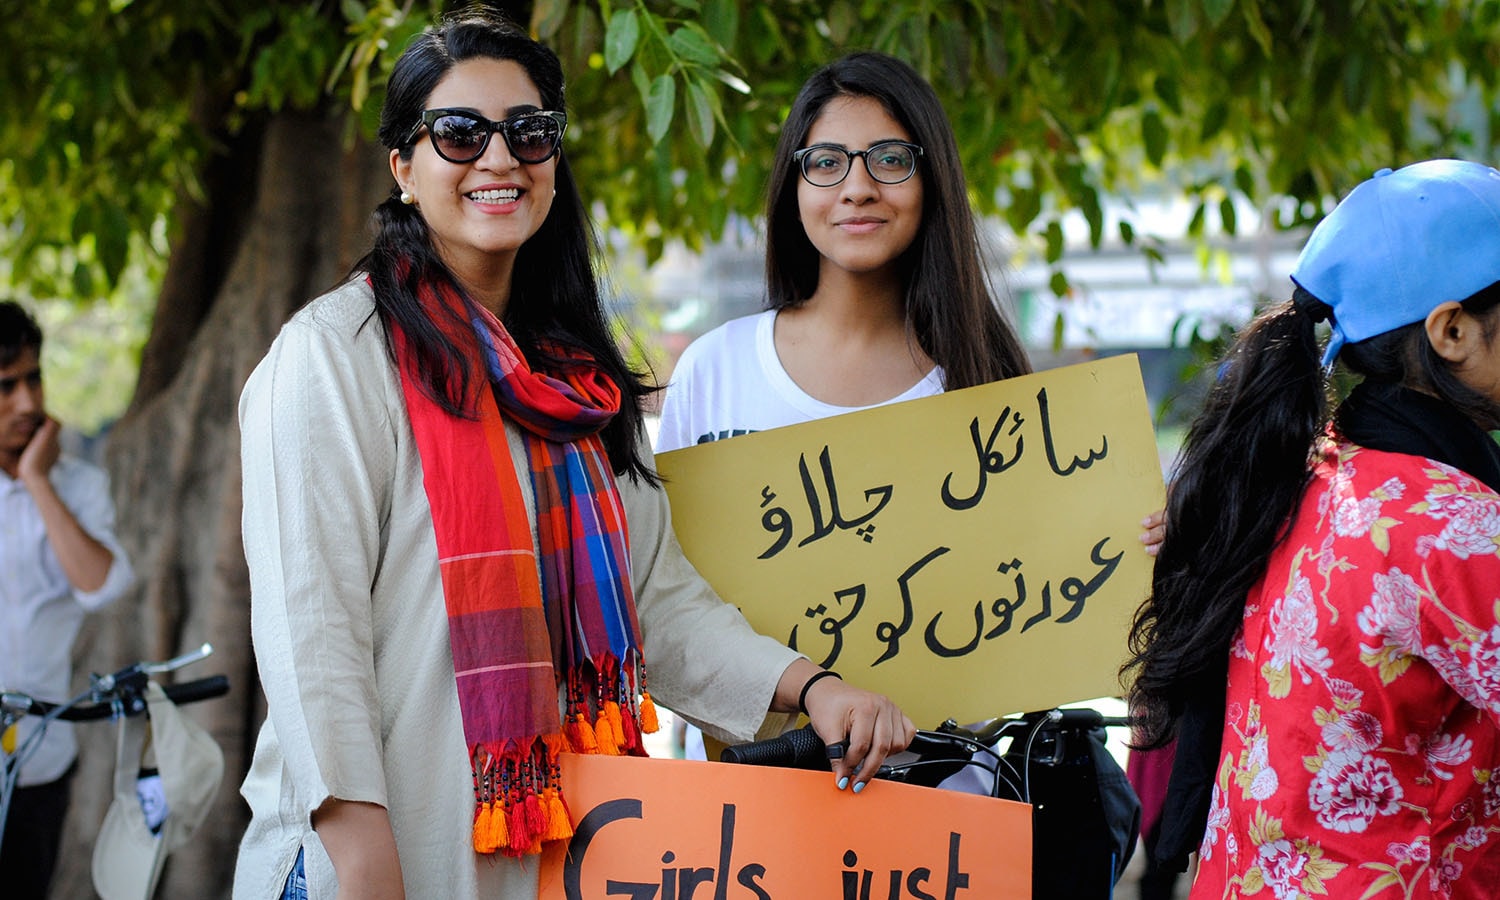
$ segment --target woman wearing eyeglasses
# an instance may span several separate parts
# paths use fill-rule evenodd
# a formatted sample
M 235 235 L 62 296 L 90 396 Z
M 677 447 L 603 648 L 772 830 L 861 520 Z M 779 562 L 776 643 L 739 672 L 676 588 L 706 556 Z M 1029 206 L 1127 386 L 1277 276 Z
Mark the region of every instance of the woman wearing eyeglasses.
M 768 188 L 767 255 L 768 310 L 726 323 L 695 341 L 682 354 L 664 397 L 657 452 L 996 381 L 1032 371 L 1023 344 L 1004 317 L 983 265 L 955 136 L 933 88 L 907 64 L 877 52 L 856 52 L 821 68 L 803 85 L 782 128 Z M 1165 531 L 1158 512 L 1144 520 L 1146 552 L 1154 553 Z
M 862 785 L 887 754 L 909 743 L 913 724 L 883 697 L 845 685 L 773 640 L 755 634 L 735 609 L 719 600 L 680 554 L 642 435 L 638 400 L 648 390 L 611 343 L 591 265 L 592 235 L 561 144 L 566 123 L 561 72 L 554 54 L 510 26 L 474 16 L 447 21 L 414 40 L 393 69 L 379 129 L 397 186 L 378 210 L 376 244 L 344 285 L 307 305 L 288 323 L 246 385 L 241 401 L 245 545 L 251 573 L 253 638 L 269 711 L 243 791 L 253 813 L 236 868 L 235 896 L 452 897 L 534 897 L 541 846 L 571 836 L 559 752 L 642 754 L 641 733 L 654 727 L 652 694 L 730 739 L 748 739 L 767 712 L 805 709 L 826 739 L 848 738 L 859 769 L 840 763 L 834 777 Z
M 696 340 L 680 358 L 665 397 L 657 449 L 661 451 L 975 385 L 1032 371 L 1024 347 L 1002 315 L 980 260 L 977 238 L 954 134 L 933 89 L 905 63 L 880 53 L 860 52 L 842 58 L 814 73 L 801 90 L 782 129 L 770 179 L 767 218 L 768 311 L 730 322 Z
M 997 297 L 985 273 L 954 132 L 932 87 L 907 64 L 877 52 L 856 52 L 817 70 L 802 87 L 782 128 L 768 187 L 766 271 L 769 309 L 725 324 L 694 341 L 681 356 L 664 397 L 657 452 L 978 385 L 1032 371 L 1022 342 L 1000 312 Z M 1146 552 L 1154 553 L 1164 533 L 1160 512 L 1144 520 Z M 689 756 L 697 755 L 695 736 L 689 733 Z

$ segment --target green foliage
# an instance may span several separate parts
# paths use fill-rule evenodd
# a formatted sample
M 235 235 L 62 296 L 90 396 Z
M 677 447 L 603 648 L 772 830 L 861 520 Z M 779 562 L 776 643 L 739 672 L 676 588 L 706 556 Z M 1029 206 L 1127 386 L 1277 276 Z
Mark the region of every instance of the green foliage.
M 70 428 L 88 437 L 96 434 L 123 412 L 135 385 L 140 350 L 148 334 L 156 287 L 161 278 L 158 253 L 131 252 L 136 261 L 126 266 L 116 284 L 106 292 L 97 291 L 89 267 L 68 250 L 45 249 L 35 254 L 26 277 L 21 279 L 9 260 L 0 255 L 0 297 L 19 301 L 36 318 L 44 333 L 42 361 L 49 411 Z M 93 299 L 85 305 L 68 298 L 73 294 Z
M 1500 43 L 1500 4 L 1493 2 L 1323 4 L 1312 0 L 1093 0 L 1064 4 L 1003 0 L 767 0 L 538 0 L 505 6 L 528 11 L 530 28 L 559 52 L 570 79 L 571 121 L 567 149 L 598 212 L 656 257 L 669 238 L 695 247 L 720 235 L 731 215 L 756 216 L 780 121 L 802 80 L 819 64 L 854 48 L 874 48 L 906 58 L 934 83 L 956 128 L 976 210 L 1003 217 L 1058 262 L 1055 223 L 1067 212 L 1082 213 L 1096 246 L 1107 238 L 1100 194 L 1134 194 L 1171 179 L 1196 198 L 1193 235 L 1236 230 L 1235 207 L 1274 208 L 1284 228 L 1316 220 L 1332 198 L 1377 167 L 1432 155 L 1489 156 Z M 118 283 L 133 253 L 161 252 L 158 243 L 130 238 L 167 226 L 178 198 L 194 196 L 208 156 L 234 141 L 242 122 L 291 107 L 356 110 L 353 120 L 371 134 L 385 74 L 408 40 L 445 8 L 438 0 L 30 0 L 0 19 L 3 83 L 22 88 L 0 92 L 0 217 L 0 247 L 25 282 L 41 252 L 67 249 L 77 264 L 72 292 L 85 299 Z M 1124 222 L 1108 235 L 1133 244 L 1145 236 Z M 1463 118 L 1451 114 L 1460 98 L 1482 113 Z

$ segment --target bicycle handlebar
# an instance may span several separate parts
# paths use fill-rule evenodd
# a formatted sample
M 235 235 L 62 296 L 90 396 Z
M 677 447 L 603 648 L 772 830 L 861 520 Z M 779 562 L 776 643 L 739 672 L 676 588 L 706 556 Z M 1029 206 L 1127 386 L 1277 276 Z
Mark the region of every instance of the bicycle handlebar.
M 144 712 L 147 704 L 143 693 L 136 691 L 123 691 L 119 697 L 119 708 L 110 700 L 98 700 L 64 709 L 56 715 L 56 719 L 70 721 L 85 721 L 109 718 L 118 711 L 128 716 Z M 216 675 L 197 680 L 166 686 L 162 689 L 169 700 L 179 705 L 221 696 L 229 692 L 228 676 Z M 63 704 L 39 700 L 17 693 L 4 693 L 3 700 L 5 710 L 14 714 L 46 716 Z
M 981 750 L 1015 729 L 1046 731 L 1087 730 L 1099 727 L 1124 727 L 1130 724 L 1130 718 L 1104 717 L 1097 709 L 1086 708 L 1058 708 L 1021 717 L 997 719 L 976 732 L 969 732 L 954 725 L 939 731 L 918 731 L 908 750 L 917 754 L 950 752 L 962 745 Z M 727 746 L 721 751 L 720 760 L 730 763 L 818 770 L 831 770 L 829 748 L 817 734 L 810 723 L 772 738 Z
M 772 738 L 727 746 L 721 751 L 720 760 L 731 763 L 815 770 L 831 770 L 832 753 L 842 756 L 842 745 L 826 745 L 810 723 Z M 919 730 L 906 750 L 917 753 L 940 751 L 968 741 L 938 732 L 923 731 Z
M 733 763 L 791 768 L 832 770 L 826 746 L 810 724 L 772 738 L 727 746 L 721 752 L 720 761 Z

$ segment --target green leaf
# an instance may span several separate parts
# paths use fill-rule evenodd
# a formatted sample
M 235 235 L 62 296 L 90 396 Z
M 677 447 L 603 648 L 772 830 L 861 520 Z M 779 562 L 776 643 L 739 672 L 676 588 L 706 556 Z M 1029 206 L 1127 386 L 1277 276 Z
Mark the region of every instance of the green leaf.
M 659 144 L 666 135 L 670 127 L 674 109 L 676 89 L 676 84 L 671 75 L 663 74 L 654 79 L 651 83 L 646 102 L 647 132 L 653 144 Z
M 1243 0 L 1242 4 L 1247 30 L 1260 48 L 1265 58 L 1269 60 L 1274 59 L 1274 41 L 1270 29 L 1260 11 L 1258 0 Z
M 1167 130 L 1160 114 L 1154 108 L 1146 111 L 1142 118 L 1142 138 L 1147 157 L 1153 166 L 1161 168 L 1165 154 L 1168 139 Z
M 1174 38 L 1181 44 L 1185 44 L 1194 37 L 1198 29 L 1197 6 L 1196 0 L 1166 0 L 1165 7 L 1169 28 Z
M 535 0 L 532 10 L 531 25 L 533 31 L 544 39 L 554 37 L 566 20 L 570 9 L 569 0 Z
M 1049 286 L 1053 293 L 1060 299 L 1065 299 L 1071 295 L 1071 286 L 1064 272 L 1060 270 L 1054 270 L 1051 275 L 1049 281 Z
M 73 243 L 81 243 L 86 236 L 94 232 L 97 228 L 97 206 L 93 200 L 87 199 L 81 201 L 74 211 L 69 227 L 70 228 L 69 237 Z
M 78 298 L 91 298 L 95 296 L 93 273 L 91 267 L 81 261 L 75 264 L 72 269 L 72 288 Z
M 1236 209 L 1232 197 L 1226 197 L 1219 203 L 1219 210 L 1222 228 L 1225 233 L 1231 236 L 1235 236 L 1237 218 Z
M 95 235 L 96 252 L 108 283 L 112 285 L 116 284 L 125 268 L 129 253 L 130 222 L 116 203 L 106 203 L 102 208 Z
M 704 6 L 702 19 L 703 25 L 708 35 L 722 47 L 734 47 L 737 41 L 740 17 L 740 4 L 735 0 L 709 0 Z
M 1048 264 L 1055 263 L 1062 257 L 1064 249 L 1064 234 L 1060 223 L 1056 218 L 1048 223 L 1045 234 L 1046 244 L 1045 259 Z
M 1205 216 L 1205 203 L 1200 200 L 1197 205 L 1188 225 L 1187 232 L 1190 237 L 1198 238 L 1202 236 Z
M 616 11 L 611 17 L 606 30 L 604 46 L 604 63 L 609 74 L 613 75 L 630 60 L 634 53 L 639 40 L 640 28 L 638 17 L 633 7 Z
M 1157 96 L 1170 111 L 1180 115 L 1182 110 L 1180 93 L 1175 79 L 1162 75 L 1155 79 L 1154 90 Z
M 1234 0 L 1202 0 L 1203 11 L 1210 24 L 1216 28 L 1222 24 L 1234 7 Z
M 1059 352 L 1063 349 L 1066 329 L 1066 319 L 1062 312 L 1058 311 L 1054 316 L 1052 331 L 1051 349 L 1054 353 Z M 1054 292 L 1058 288 L 1057 280 L 1061 273 L 1055 273 L 1053 283 Z M 1066 278 L 1062 278 L 1062 289 L 1067 290 Z
M 1005 211 L 1007 222 L 1016 233 L 1023 233 L 1041 211 L 1041 196 L 1036 190 L 1024 188 L 1012 188 L 1010 202 Z
M 341 0 L 340 5 L 341 13 L 348 22 L 354 23 L 363 21 L 367 16 L 367 11 L 365 5 L 357 0 Z
M 1199 137 L 1201 141 L 1206 141 L 1217 135 L 1226 125 L 1228 118 L 1228 104 L 1222 101 L 1218 101 L 1211 104 L 1204 113 L 1201 124 Z
M 1133 245 L 1135 236 L 1135 232 L 1133 227 L 1128 221 L 1120 220 L 1118 224 L 1118 230 L 1122 243 L 1128 246 Z
M 1235 168 L 1234 179 L 1236 188 L 1248 198 L 1256 197 L 1254 176 L 1248 165 L 1242 164 Z
M 670 50 L 678 57 L 703 66 L 714 66 L 720 63 L 721 55 L 700 27 L 692 23 L 687 23 L 672 32 L 667 43 Z
M 1352 51 L 1345 59 L 1342 76 L 1343 92 L 1346 104 L 1351 111 L 1358 112 L 1364 109 L 1369 99 L 1370 79 L 1366 68 L 1367 58 L 1362 54 Z
M 1008 78 L 1010 61 L 1003 34 L 999 28 L 985 28 L 980 35 L 980 57 L 985 68 L 996 82 L 1003 82 Z
M 633 84 L 637 89 L 643 108 L 649 104 L 651 86 L 649 76 L 643 66 L 638 59 L 630 66 L 630 76 Z
M 1098 191 L 1093 186 L 1087 186 L 1079 199 L 1081 209 L 1090 228 L 1090 244 L 1096 249 L 1101 245 L 1103 234 L 1103 213 Z
M 690 130 L 700 146 L 706 149 L 712 144 L 715 131 L 715 110 L 714 97 L 704 84 L 697 79 L 691 79 L 686 82 L 687 98 L 686 108 Z

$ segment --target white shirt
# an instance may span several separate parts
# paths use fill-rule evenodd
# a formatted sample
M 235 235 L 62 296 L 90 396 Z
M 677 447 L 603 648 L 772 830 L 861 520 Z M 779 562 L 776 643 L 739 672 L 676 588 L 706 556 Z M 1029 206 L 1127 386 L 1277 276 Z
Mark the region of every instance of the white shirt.
M 660 453 L 772 428 L 787 426 L 884 405 L 943 393 L 944 372 L 936 365 L 924 378 L 899 395 L 866 407 L 841 407 L 816 399 L 800 388 L 782 366 L 774 344 L 775 309 L 731 320 L 693 341 L 680 356 L 665 393 L 655 450 Z M 684 754 L 689 759 L 707 758 L 702 736 L 690 724 L 685 739 Z M 792 723 L 786 716 L 771 715 L 756 736 L 770 737 Z
M 683 353 L 674 370 L 664 398 L 656 452 L 663 452 L 761 430 L 791 425 L 868 408 L 838 406 L 818 400 L 801 389 L 782 366 L 774 346 L 774 309 L 729 321 L 695 340 Z M 935 366 L 924 378 L 904 392 L 874 406 L 937 395 L 943 392 L 943 370 Z
M 71 648 L 85 614 L 111 603 L 123 594 L 135 578 L 127 557 L 113 534 L 114 514 L 107 477 L 101 469 L 65 455 L 54 464 L 49 476 L 57 493 L 85 531 L 114 555 L 103 586 L 92 592 L 78 591 L 69 583 L 47 537 L 39 511 L 29 491 L 19 481 L 0 471 L 0 689 L 25 693 L 36 699 L 57 702 L 71 699 Z M 25 760 L 18 783 L 23 786 L 44 784 L 63 776 L 76 757 L 77 747 L 70 723 L 55 721 L 49 726 L 35 754 Z M 22 743 L 40 724 L 38 717 L 26 717 L 19 725 L 18 740 Z

